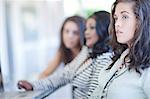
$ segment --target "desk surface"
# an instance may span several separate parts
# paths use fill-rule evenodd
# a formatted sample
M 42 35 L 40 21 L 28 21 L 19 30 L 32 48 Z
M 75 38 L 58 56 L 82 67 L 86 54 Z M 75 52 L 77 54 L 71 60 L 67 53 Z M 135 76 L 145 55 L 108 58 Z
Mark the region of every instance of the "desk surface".
M 26 91 L 22 92 L 8 92 L 0 93 L 0 99 L 33 99 L 33 96 L 37 95 L 41 93 L 41 91 L 30 91 L 24 92 Z
M 38 95 L 42 93 L 44 91 L 21 91 L 19 92 L 8 92 L 0 93 L 0 99 L 33 99 L 33 97 Z M 72 96 L 71 87 L 72 86 L 69 85 L 65 86 L 61 88 L 44 99 L 61 99 L 63 96 L 63 99 L 72 99 Z

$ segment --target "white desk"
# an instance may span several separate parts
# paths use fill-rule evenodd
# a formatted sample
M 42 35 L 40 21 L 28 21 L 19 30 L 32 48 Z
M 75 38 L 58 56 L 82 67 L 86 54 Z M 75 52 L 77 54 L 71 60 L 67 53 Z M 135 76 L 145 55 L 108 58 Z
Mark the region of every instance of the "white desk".
M 8 92 L 0 93 L 0 99 L 32 99 L 33 95 L 37 95 L 41 92 L 37 92 L 29 91 L 27 92 Z
M 0 93 L 0 99 L 33 99 L 33 97 L 41 93 L 41 91 L 28 91 L 24 92 L 8 92 Z M 61 88 L 47 97 L 43 99 L 63 99 L 61 98 L 66 99 L 72 99 L 71 85 L 66 85 L 68 86 L 65 86 Z

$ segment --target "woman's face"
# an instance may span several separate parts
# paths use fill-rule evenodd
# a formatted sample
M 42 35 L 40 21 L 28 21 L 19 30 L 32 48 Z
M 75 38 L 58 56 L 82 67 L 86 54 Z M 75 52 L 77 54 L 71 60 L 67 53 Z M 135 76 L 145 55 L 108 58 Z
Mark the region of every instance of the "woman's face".
M 86 27 L 85 35 L 86 41 L 86 45 L 91 48 L 92 48 L 94 44 L 98 41 L 99 38 L 96 32 L 96 23 L 95 19 L 91 18 L 89 18 L 88 20 L 87 18 Z
M 136 17 L 134 13 L 133 8 L 134 3 L 124 3 L 120 2 L 122 3 L 118 3 L 115 10 L 114 16 L 113 16 L 115 20 L 115 28 L 117 40 L 119 43 L 126 44 L 129 46 L 131 46 L 132 41 L 131 43 L 131 41 L 134 36 L 134 35 L 136 28 Z
M 72 21 L 70 21 L 66 22 L 66 24 L 64 25 L 63 34 L 63 41 L 66 47 L 67 48 L 71 49 L 78 48 L 80 43 L 80 36 L 79 29 L 76 23 Z

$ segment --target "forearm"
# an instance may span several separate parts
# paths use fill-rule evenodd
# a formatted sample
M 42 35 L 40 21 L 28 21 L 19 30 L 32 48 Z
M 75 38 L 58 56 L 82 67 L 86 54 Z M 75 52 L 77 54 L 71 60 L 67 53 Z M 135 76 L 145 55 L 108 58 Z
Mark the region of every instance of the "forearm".
M 81 52 L 71 63 L 67 64 L 63 70 L 61 71 L 63 72 L 61 72 L 56 75 L 51 75 L 48 77 L 42 80 L 37 81 L 32 83 L 34 91 L 35 90 L 45 90 L 47 89 L 54 90 L 62 86 L 67 84 L 67 83 L 71 82 L 73 77 L 74 77 L 76 71 L 87 58 L 88 57 L 88 53 L 87 48 L 84 48 Z
M 58 51 L 57 53 L 53 60 L 49 62 L 48 67 L 40 74 L 39 79 L 42 79 L 49 76 L 50 75 L 55 71 L 60 64 L 62 62 L 60 53 Z
M 50 68 L 50 66 L 45 69 L 39 76 L 38 79 L 43 79 L 47 77 L 53 73 L 56 69 L 58 66 L 57 65 L 55 66 L 51 66 Z
M 68 74 L 70 75 L 72 74 L 67 73 L 69 72 L 64 70 L 63 71 L 57 74 L 58 75 L 54 74 L 56 75 L 51 75 L 48 77 L 44 79 L 36 81 L 32 83 L 33 89 L 34 90 L 45 90 L 50 89 L 48 90 L 53 90 L 53 91 L 58 88 L 65 85 L 70 82 L 71 79 L 70 76 L 68 76 Z

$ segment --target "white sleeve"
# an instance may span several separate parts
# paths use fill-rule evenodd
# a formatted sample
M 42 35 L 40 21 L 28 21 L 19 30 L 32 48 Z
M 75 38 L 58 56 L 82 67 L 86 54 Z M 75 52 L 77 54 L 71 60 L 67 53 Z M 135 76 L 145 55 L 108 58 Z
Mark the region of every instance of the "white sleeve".
M 76 71 L 80 66 L 88 57 L 88 48 L 84 46 L 79 54 L 71 63 L 67 64 L 61 72 L 56 75 L 51 75 L 48 77 L 42 80 L 39 80 L 32 83 L 33 89 L 36 90 L 47 90 L 47 89 L 52 92 L 59 88 L 60 87 L 61 87 L 72 81 L 72 77 L 73 78 Z

